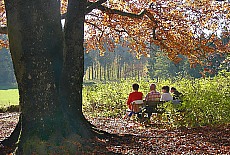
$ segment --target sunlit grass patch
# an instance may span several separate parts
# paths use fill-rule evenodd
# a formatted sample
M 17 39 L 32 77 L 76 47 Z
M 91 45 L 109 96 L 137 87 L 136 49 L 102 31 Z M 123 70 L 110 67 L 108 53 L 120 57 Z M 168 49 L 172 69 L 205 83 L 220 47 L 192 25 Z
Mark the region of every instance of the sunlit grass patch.
M 7 106 L 7 107 L 11 105 L 18 105 L 19 103 L 19 96 L 18 89 L 9 89 L 7 90 L 0 90 L 0 107 L 4 107 Z

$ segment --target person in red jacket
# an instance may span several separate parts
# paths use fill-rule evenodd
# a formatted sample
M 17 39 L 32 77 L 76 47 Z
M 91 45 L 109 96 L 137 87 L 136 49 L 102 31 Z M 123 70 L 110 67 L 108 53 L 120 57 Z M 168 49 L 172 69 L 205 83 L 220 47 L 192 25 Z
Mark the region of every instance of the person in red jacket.
M 139 86 L 139 85 L 135 83 L 135 84 L 132 85 L 133 89 L 133 92 L 130 93 L 128 98 L 127 103 L 129 109 L 132 110 L 132 104 L 131 103 L 136 100 L 142 100 L 143 98 L 143 93 L 142 92 L 138 92 Z

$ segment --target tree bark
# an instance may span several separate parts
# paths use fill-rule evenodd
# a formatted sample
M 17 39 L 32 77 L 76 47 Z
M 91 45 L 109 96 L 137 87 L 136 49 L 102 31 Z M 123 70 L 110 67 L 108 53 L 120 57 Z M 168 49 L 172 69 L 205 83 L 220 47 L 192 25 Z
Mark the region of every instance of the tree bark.
M 86 0 L 68 0 L 68 8 L 67 13 L 64 30 L 65 38 L 64 61 L 64 66 L 62 76 L 61 90 L 62 100 L 62 106 L 65 111 L 65 113 L 76 131 L 80 136 L 88 138 L 94 136 L 90 129 L 92 128 L 85 118 L 82 112 L 82 94 L 84 70 L 84 49 L 83 45 L 84 39 L 84 24 L 85 16 Z
M 50 1 L 42 0 L 38 1 L 22 0 L 5 0 L 7 15 L 8 34 L 10 45 L 10 49 L 14 66 L 16 78 L 17 79 L 20 98 L 20 103 L 22 114 L 22 120 L 21 133 L 19 147 L 19 152 L 23 152 L 22 146 L 36 136 L 38 138 L 42 140 L 47 140 L 54 134 L 62 132 L 62 127 L 65 127 L 64 119 L 59 98 L 59 83 L 62 66 L 62 57 L 63 44 L 62 29 L 60 19 L 60 12 L 56 11 L 61 7 L 57 1 Z
M 49 141 L 53 138 L 52 142 L 56 144 L 60 143 L 61 137 L 67 137 L 73 134 L 77 134 L 83 137 L 91 138 L 93 134 L 90 123 L 84 117 L 82 111 L 82 88 L 84 72 L 84 62 L 83 64 L 84 54 L 83 44 L 84 38 L 84 9 L 87 0 L 69 1 L 68 11 L 66 20 L 65 31 L 62 30 L 60 11 L 60 2 L 43 0 L 34 1 L 28 0 L 5 0 L 9 41 L 11 54 L 12 58 L 20 96 L 21 115 L 21 134 L 19 140 L 18 154 L 25 154 L 30 150 L 31 142 L 34 142 L 34 139 L 39 139 L 39 141 Z

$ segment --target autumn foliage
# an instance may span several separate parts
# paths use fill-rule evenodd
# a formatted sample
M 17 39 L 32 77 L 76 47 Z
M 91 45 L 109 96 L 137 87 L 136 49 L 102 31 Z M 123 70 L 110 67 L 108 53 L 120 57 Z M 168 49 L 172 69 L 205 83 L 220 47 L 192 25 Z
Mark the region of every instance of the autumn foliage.
M 192 67 L 194 67 L 196 63 L 202 63 L 202 60 L 207 57 L 212 53 L 216 52 L 221 53 L 230 52 L 229 46 L 230 42 L 224 44 L 221 38 L 229 37 L 230 25 L 230 14 L 229 7 L 230 3 L 227 1 L 216 1 L 204 0 L 198 1 L 186 0 L 182 1 L 160 0 L 135 0 L 88 0 L 85 21 L 85 45 L 86 51 L 93 49 L 99 49 L 102 55 L 107 50 L 112 51 L 118 44 L 129 48 L 131 52 L 135 52 L 137 56 L 143 55 L 148 56 L 153 44 L 158 45 L 170 59 L 176 62 L 180 62 L 179 54 L 186 55 L 189 59 Z M 1 1 L 0 12 L 0 23 L 2 27 L 0 30 L 1 34 L 7 31 L 3 28 L 6 26 L 6 15 L 3 1 Z M 64 19 L 67 8 L 67 0 L 62 0 L 61 7 L 62 19 Z M 1 46 L 7 46 L 7 41 L 1 41 Z

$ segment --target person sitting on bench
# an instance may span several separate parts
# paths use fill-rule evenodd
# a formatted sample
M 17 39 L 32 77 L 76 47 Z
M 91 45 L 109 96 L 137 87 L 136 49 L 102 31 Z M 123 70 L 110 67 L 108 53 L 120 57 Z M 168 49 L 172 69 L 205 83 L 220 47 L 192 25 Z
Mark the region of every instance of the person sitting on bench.
M 172 101 L 173 99 L 173 98 L 169 92 L 169 86 L 163 86 L 162 89 L 163 94 L 161 96 L 160 101 Z
M 135 83 L 135 84 L 132 85 L 133 90 L 134 91 L 130 93 L 127 101 L 128 108 L 132 111 L 129 113 L 131 114 L 127 115 L 131 117 L 133 113 L 138 112 L 137 110 L 139 109 L 136 107 L 134 106 L 136 105 L 130 104 L 134 102 L 133 101 L 139 100 L 143 100 L 143 94 L 142 92 L 138 92 L 139 86 L 139 85 Z
M 152 83 L 150 86 L 150 92 L 146 95 L 145 100 L 146 101 L 159 101 L 161 96 L 161 94 L 160 93 L 156 91 L 156 84 Z
M 173 100 L 181 100 L 182 94 L 183 93 L 178 92 L 176 88 L 175 87 L 171 87 L 171 92 L 173 96 Z
M 160 101 L 161 94 L 160 93 L 156 91 L 156 84 L 152 83 L 151 85 L 150 83 L 150 92 L 146 95 L 145 100 L 146 102 L 150 101 L 149 102 L 153 101 L 152 102 L 156 101 Z M 153 112 L 154 112 L 152 108 L 150 107 L 146 107 L 146 109 L 148 114 L 148 118 L 150 121 L 150 118 Z

